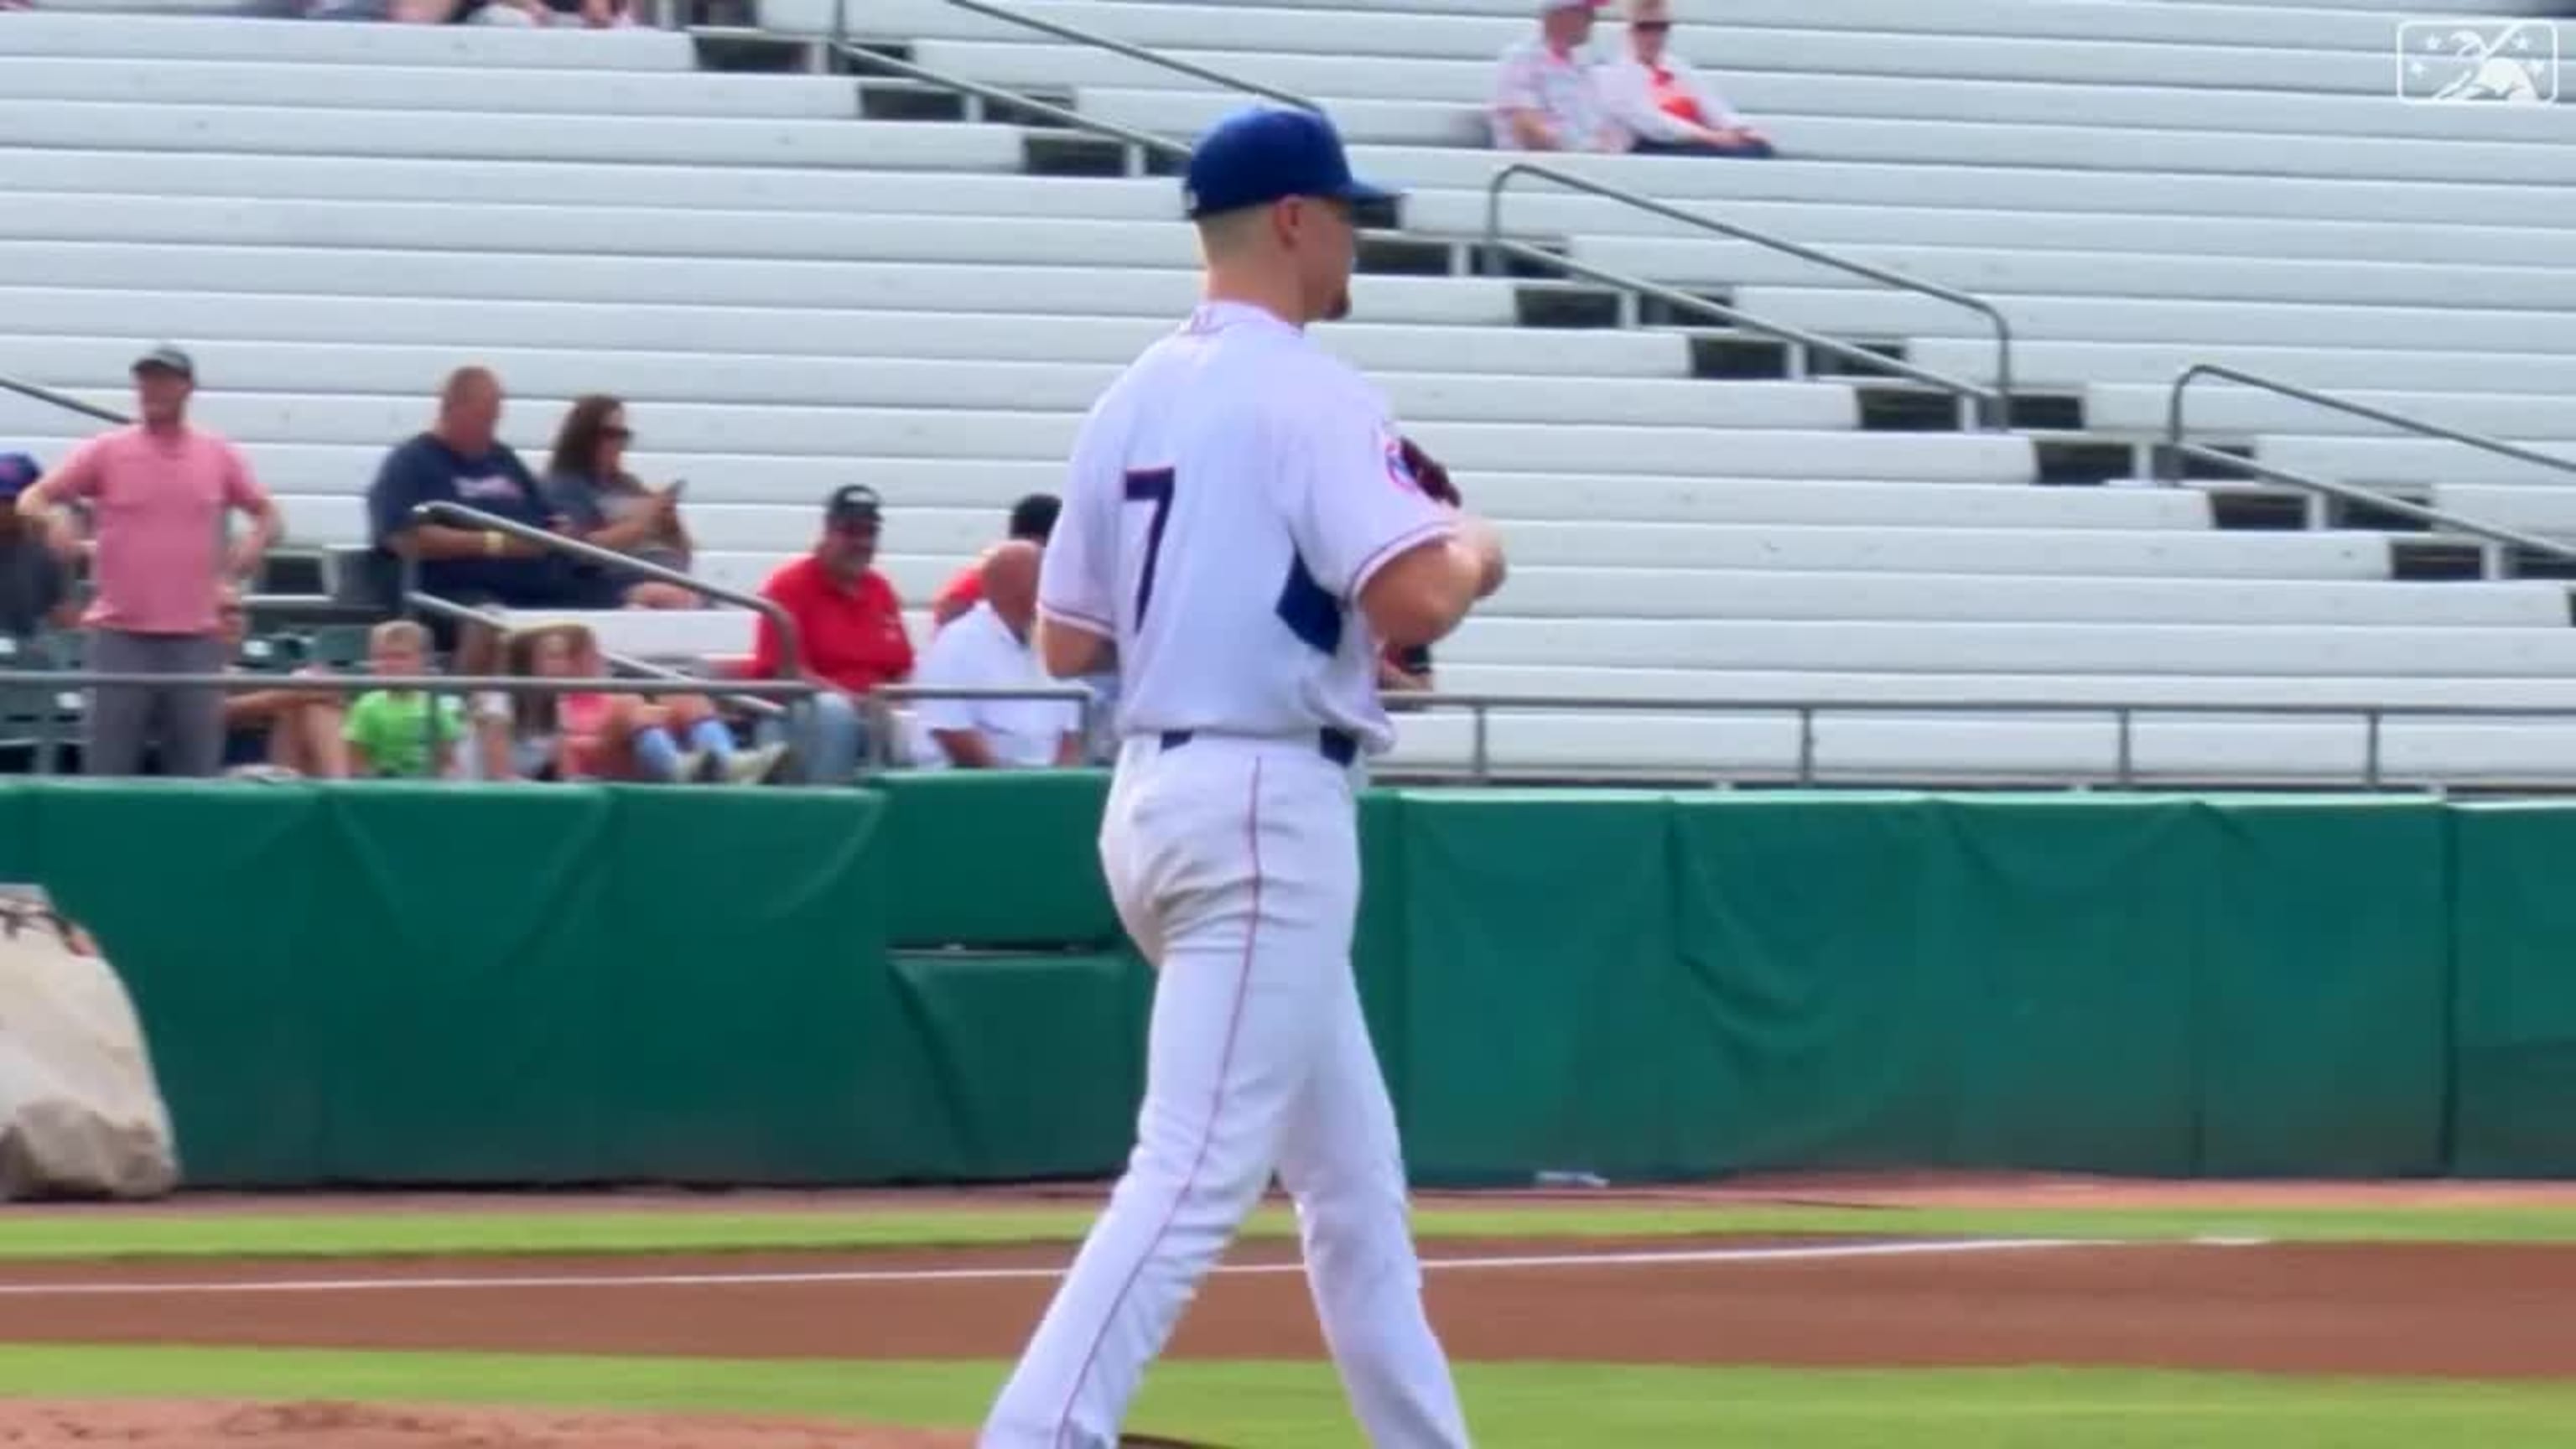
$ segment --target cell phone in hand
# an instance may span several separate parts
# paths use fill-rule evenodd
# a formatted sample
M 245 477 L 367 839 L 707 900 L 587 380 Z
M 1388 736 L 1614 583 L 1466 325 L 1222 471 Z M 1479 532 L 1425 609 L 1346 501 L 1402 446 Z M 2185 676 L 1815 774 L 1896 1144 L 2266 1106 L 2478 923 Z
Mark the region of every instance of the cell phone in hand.
M 675 500 L 684 495 L 688 485 L 688 481 L 685 477 L 674 480 L 665 491 L 667 496 Z

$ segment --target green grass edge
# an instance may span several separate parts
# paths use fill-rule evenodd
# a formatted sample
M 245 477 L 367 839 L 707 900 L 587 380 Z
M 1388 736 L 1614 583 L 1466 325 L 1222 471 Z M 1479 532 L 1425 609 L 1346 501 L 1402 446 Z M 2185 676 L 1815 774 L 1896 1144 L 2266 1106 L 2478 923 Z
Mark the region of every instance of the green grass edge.
M 865 1251 L 1072 1243 L 1089 1228 L 1095 1208 L 1043 1207 L 730 1212 L 650 1210 L 329 1213 L 148 1210 L 129 1216 L 109 1211 L 0 1215 L 0 1261 L 231 1258 L 340 1259 L 384 1257 Z M 2129 1241 L 2247 1238 L 2284 1242 L 2576 1243 L 2576 1210 L 2526 1205 L 2424 1208 L 2074 1208 L 2004 1211 L 1854 1207 L 1566 1205 L 1425 1208 L 1415 1218 L 1425 1244 L 1476 1238 L 1556 1239 L 1797 1236 L 1904 1236 L 2093 1238 Z M 1246 1226 L 1248 1237 L 1277 1238 L 1294 1234 L 1293 1218 L 1282 1208 L 1264 1208 Z
M 1826 1370 L 1467 1362 L 1456 1370 L 1483 1449 L 1535 1449 L 1581 1443 L 1771 1443 L 1807 1449 L 1880 1449 L 1895 1441 L 1922 1449 L 2048 1449 L 2192 1444 L 2197 1449 L 2412 1449 L 2430 1432 L 2477 1434 L 2478 1442 L 2547 1444 L 2576 1417 L 2576 1385 L 2293 1377 L 2115 1369 Z M 0 1345 L 0 1396 L 197 1399 L 539 1407 L 571 1412 L 753 1414 L 927 1428 L 970 1429 L 998 1386 L 1006 1365 L 988 1361 L 897 1362 L 775 1361 Z M 1239 1449 L 1316 1449 L 1359 1442 L 1327 1364 L 1164 1361 L 1150 1374 L 1132 1426 L 1213 1439 Z

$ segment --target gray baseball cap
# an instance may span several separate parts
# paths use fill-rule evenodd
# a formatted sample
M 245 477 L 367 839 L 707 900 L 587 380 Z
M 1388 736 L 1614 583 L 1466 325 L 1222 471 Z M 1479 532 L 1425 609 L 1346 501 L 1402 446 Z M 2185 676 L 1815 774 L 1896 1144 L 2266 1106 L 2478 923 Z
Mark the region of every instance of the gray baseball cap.
M 138 374 L 148 371 L 167 371 L 194 380 L 194 363 L 189 354 L 175 345 L 164 343 L 142 355 L 132 364 L 131 371 Z

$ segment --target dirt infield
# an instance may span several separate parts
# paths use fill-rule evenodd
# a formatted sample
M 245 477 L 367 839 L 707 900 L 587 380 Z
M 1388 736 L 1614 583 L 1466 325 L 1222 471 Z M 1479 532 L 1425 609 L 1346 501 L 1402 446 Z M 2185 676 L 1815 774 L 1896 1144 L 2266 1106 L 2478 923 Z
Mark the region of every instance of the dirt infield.
M 1429 1300 L 1451 1350 L 1463 1359 L 1802 1365 L 1962 1366 L 2036 1363 L 2479 1377 L 2576 1376 L 2576 1251 L 2530 1246 L 1905 1243 L 1727 1241 L 1702 1243 L 1445 1243 L 1430 1255 Z M 0 1339 L 805 1358 L 1007 1358 L 1019 1349 L 1069 1251 L 1053 1248 L 928 1253 L 234 1264 L 47 1264 L 0 1268 Z M 1324 1352 L 1291 1244 L 1245 1244 L 1209 1282 L 1172 1345 L 1179 1357 L 1316 1359 Z
M 1462 1360 L 1922 1367 L 2044 1364 L 2463 1377 L 2576 1377 L 2576 1248 L 2532 1246 L 2182 1244 L 1730 1238 L 1715 1240 L 1445 1241 L 1426 1250 L 1429 1301 L 1451 1351 Z M 948 1251 L 290 1261 L 53 1262 L 0 1265 L 0 1340 L 795 1358 L 1007 1358 L 1017 1351 L 1072 1250 L 1052 1246 Z M 0 1447 L 62 1449 L 105 1442 L 168 1449 L 965 1449 L 972 1436 L 838 1424 L 345 1404 L 0 1402 Z M 1292 1243 L 1244 1242 L 1211 1277 L 1171 1347 L 1174 1357 L 1318 1359 L 1324 1354 Z M 2053 1193 L 1966 1183 L 1893 1189 L 1883 1182 L 1766 1188 L 1769 1199 L 1893 1205 L 2047 1201 Z M 2059 1201 L 2132 1196 L 2071 1182 Z M 778 1195 L 779 1206 L 818 1206 L 808 1195 Z
M 0 1445 L 15 1449 L 94 1449 L 102 1443 L 148 1449 L 419 1449 L 967 1449 L 972 1436 L 841 1424 L 823 1425 L 698 1416 L 605 1416 L 318 1402 L 274 1405 L 187 1402 L 115 1403 L 0 1401 Z

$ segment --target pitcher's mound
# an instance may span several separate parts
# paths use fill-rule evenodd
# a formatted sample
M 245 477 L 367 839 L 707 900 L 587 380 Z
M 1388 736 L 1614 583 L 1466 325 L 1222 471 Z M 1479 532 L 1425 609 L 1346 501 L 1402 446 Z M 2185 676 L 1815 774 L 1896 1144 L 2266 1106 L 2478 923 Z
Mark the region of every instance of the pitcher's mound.
M 0 1445 L 13 1449 L 94 1449 L 107 1445 L 160 1449 L 535 1449 L 969 1449 L 971 1435 L 859 1425 L 695 1416 L 584 1415 L 559 1411 L 391 1407 L 327 1401 L 268 1404 L 177 1402 L 76 1402 L 0 1399 Z

